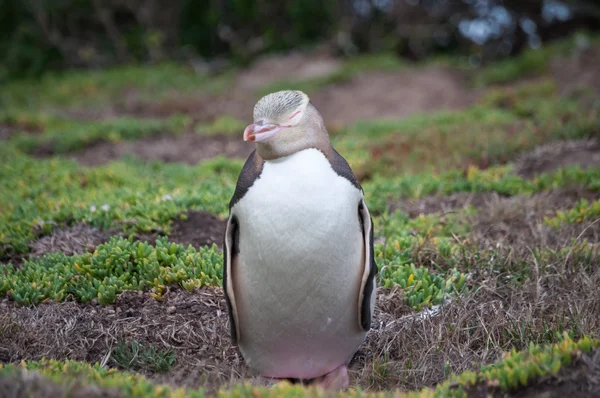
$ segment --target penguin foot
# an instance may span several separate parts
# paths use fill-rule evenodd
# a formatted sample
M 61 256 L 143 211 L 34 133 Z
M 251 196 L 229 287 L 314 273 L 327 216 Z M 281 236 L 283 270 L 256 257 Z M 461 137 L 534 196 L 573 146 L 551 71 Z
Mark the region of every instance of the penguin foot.
M 349 385 L 349 381 L 348 370 L 346 365 L 342 365 L 331 372 L 325 375 L 320 377 L 315 380 L 315 385 L 319 386 L 327 390 L 335 390 L 339 391 L 347 389 Z

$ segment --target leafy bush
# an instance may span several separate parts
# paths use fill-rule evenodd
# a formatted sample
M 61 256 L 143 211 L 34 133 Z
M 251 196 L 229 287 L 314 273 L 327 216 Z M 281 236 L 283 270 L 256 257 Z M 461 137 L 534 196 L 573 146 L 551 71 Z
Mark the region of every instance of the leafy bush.
M 0 272 L 4 277 L 0 285 L 0 295 L 8 294 L 10 298 L 24 305 L 34 305 L 45 300 L 63 301 L 70 298 L 87 303 L 96 297 L 101 305 L 113 303 L 117 295 L 126 290 L 141 290 L 150 289 L 154 298 L 161 299 L 166 284 L 179 284 L 188 290 L 206 285 L 218 285 L 222 275 L 222 255 L 215 247 L 201 247 L 198 251 L 190 245 L 187 249 L 183 246 L 173 243 L 169 244 L 166 238 L 158 238 L 154 247 L 145 242 L 134 242 L 118 237 L 112 237 L 110 241 L 98 247 L 95 252 L 82 255 L 67 256 L 62 253 L 49 254 L 39 259 L 26 263 L 23 267 L 16 269 L 11 265 L 0 265 Z

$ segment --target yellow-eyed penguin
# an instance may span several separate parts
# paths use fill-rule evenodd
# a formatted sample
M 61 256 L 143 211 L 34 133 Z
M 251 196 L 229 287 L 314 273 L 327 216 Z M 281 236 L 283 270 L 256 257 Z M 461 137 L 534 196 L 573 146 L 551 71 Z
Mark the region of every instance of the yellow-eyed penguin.
M 373 253 L 373 223 L 365 203 L 362 189 L 345 159 L 332 147 L 321 115 L 304 92 L 298 91 L 280 91 L 265 96 L 256 103 L 253 112 L 254 122 L 244 130 L 243 140 L 257 143 L 255 148 L 245 163 L 229 206 L 230 213 L 224 238 L 224 262 L 223 283 L 229 315 L 232 343 L 238 345 L 247 364 L 265 377 L 287 379 L 313 379 L 326 388 L 342 389 L 348 386 L 347 365 L 363 342 L 370 327 L 376 295 L 375 277 L 377 269 Z

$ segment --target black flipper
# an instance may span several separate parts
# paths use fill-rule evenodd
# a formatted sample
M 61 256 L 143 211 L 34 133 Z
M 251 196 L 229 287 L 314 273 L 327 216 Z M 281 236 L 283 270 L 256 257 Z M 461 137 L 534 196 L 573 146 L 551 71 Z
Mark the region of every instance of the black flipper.
M 378 272 L 378 268 L 374 258 L 373 237 L 373 224 L 372 219 L 363 201 L 359 204 L 358 211 L 359 219 L 361 223 L 364 241 L 365 255 L 365 265 L 359 299 L 359 322 L 362 329 L 366 331 L 370 329 L 372 317 L 372 307 L 375 303 L 371 303 L 375 277 Z

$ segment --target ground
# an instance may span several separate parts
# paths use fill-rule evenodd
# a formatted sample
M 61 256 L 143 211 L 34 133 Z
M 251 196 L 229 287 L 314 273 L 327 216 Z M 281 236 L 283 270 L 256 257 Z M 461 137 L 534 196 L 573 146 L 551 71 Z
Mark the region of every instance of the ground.
M 351 387 L 369 392 L 415 392 L 415 396 L 525 397 L 593 397 L 600 393 L 600 290 L 599 244 L 600 238 L 600 76 L 595 72 L 600 50 L 599 39 L 581 35 L 482 69 L 474 69 L 457 59 L 442 59 L 421 64 L 406 64 L 387 54 L 340 59 L 321 52 L 296 53 L 264 57 L 246 69 L 215 74 L 196 73 L 178 64 L 49 76 L 40 82 L 12 81 L 0 95 L 0 178 L 3 182 L 0 206 L 0 389 L 12 396 L 176 396 L 179 387 L 186 394 L 228 392 L 244 395 L 307 393 L 312 386 L 282 387 L 253 373 L 230 340 L 227 309 L 221 288 L 223 236 L 228 205 L 240 170 L 253 145 L 240 139 L 258 97 L 275 89 L 294 88 L 305 90 L 324 117 L 334 146 L 348 161 L 361 182 L 374 222 L 379 295 L 370 333 L 350 364 Z

